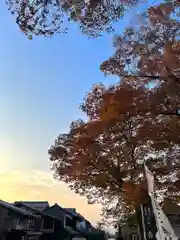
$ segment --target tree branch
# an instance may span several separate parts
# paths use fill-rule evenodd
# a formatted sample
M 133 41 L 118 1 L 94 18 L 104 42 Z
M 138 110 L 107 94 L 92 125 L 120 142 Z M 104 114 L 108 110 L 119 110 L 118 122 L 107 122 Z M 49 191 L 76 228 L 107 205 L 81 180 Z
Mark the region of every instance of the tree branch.
M 166 76 L 156 76 L 148 75 L 144 76 L 146 75 L 142 76 L 130 75 L 123 75 L 121 76 L 127 78 L 131 77 L 144 78 L 157 79 L 161 79 L 174 78 L 174 75 Z

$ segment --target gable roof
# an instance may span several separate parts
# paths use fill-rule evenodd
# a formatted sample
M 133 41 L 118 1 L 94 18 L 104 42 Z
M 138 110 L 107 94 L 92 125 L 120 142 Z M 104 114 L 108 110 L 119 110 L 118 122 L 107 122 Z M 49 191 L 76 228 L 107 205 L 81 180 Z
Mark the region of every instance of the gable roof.
M 58 218 L 60 218 L 62 216 L 62 212 L 66 213 L 72 216 L 73 217 L 85 220 L 87 222 L 88 222 L 83 216 L 78 213 L 77 213 L 75 208 L 63 208 L 59 205 L 56 202 L 55 204 L 44 211 L 44 212 L 48 212 L 52 214 Z
M 56 203 L 57 204 L 55 204 L 47 209 L 43 211 L 43 212 L 49 216 L 55 217 L 57 219 L 62 221 L 63 220 L 64 222 L 64 214 L 66 214 L 66 213 L 72 216 L 77 218 L 77 217 L 82 219 L 82 218 L 79 214 L 74 211 L 74 208 L 71 212 L 71 209 L 69 209 L 63 208 Z
M 29 212 L 33 212 L 35 216 L 36 215 L 37 217 L 42 216 L 49 216 L 43 211 L 41 211 L 30 206 L 25 204 L 24 202 L 15 202 L 14 205 L 21 209 L 22 208 L 18 206 L 21 206 L 27 208 Z M 52 217 L 51 215 L 50 217 Z
M 62 207 L 57 204 L 52 205 L 54 206 L 49 207 L 49 208 L 44 210 L 43 213 L 48 214 L 46 215 L 50 216 L 57 218 L 55 219 L 62 220 L 63 214 L 62 216 L 63 211 L 64 213 L 65 211 Z
M 35 217 L 33 214 L 25 210 L 21 209 L 17 207 L 12 204 L 9 203 L 2 200 L 0 200 L 0 206 L 1 206 L 17 213 L 25 216 L 31 216 Z
M 93 226 L 92 227 L 91 223 L 87 220 L 81 215 L 74 210 L 76 209 L 64 208 L 63 208 L 56 203 L 57 204 L 55 204 L 42 212 L 46 213 L 45 214 L 58 220 L 64 225 L 63 220 L 64 222 L 64 214 L 69 214 L 74 217 L 77 218 L 82 219 L 90 226 L 91 230 L 91 232 L 84 230 L 81 231 L 80 229 L 76 230 L 74 230 L 70 228 L 66 227 L 65 229 L 68 233 L 73 235 L 76 236 L 95 236 L 100 234 L 101 235 L 99 231 Z

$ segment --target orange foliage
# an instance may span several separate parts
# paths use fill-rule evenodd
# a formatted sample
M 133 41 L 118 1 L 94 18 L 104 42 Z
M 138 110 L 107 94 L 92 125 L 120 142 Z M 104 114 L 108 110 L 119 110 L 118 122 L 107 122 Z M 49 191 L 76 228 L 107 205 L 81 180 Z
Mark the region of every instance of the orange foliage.
M 142 182 L 140 184 L 136 184 L 133 182 L 125 182 L 124 185 L 124 196 L 127 203 L 129 205 L 137 206 L 142 203 L 146 203 L 148 201 L 148 197 L 147 192 L 146 183 Z
M 115 54 L 103 63 L 100 68 L 106 74 L 113 74 L 124 77 L 140 77 L 136 84 L 142 84 L 153 83 L 153 81 L 160 82 L 173 80 L 180 83 L 180 46 L 179 36 L 180 34 L 180 20 L 178 14 L 180 10 L 180 4 L 177 0 L 173 3 L 164 3 L 154 7 L 150 7 L 148 11 L 148 15 L 143 15 L 139 16 L 141 22 L 138 28 L 138 32 L 134 29 L 130 28 L 126 29 L 123 35 L 115 37 L 114 43 L 116 50 Z
M 109 198 L 109 205 L 115 197 L 121 197 L 121 203 L 125 206 L 124 210 L 126 213 L 142 200 L 143 192 L 141 191 L 143 178 L 143 159 L 146 159 L 151 170 L 155 173 L 158 190 L 166 188 L 165 194 L 170 195 L 179 193 L 180 166 L 179 162 L 180 152 L 179 148 L 180 138 L 180 126 L 178 116 L 173 116 L 158 114 L 153 114 L 152 107 L 154 112 L 159 111 L 164 111 L 164 106 L 163 102 L 154 104 L 154 99 L 156 99 L 160 91 L 150 91 L 144 87 L 135 88 L 124 82 L 106 89 L 103 85 L 96 85 L 88 95 L 81 106 L 82 110 L 86 113 L 89 120 L 85 122 L 79 120 L 71 124 L 69 133 L 65 134 L 59 136 L 52 147 L 49 152 L 55 177 L 70 184 L 70 187 L 78 193 L 87 197 L 90 202 L 94 202 L 103 201 L 108 207 L 107 200 Z M 174 177 L 170 180 L 168 176 L 171 171 L 174 171 Z M 166 181 L 171 181 L 173 188 L 168 188 Z M 169 108 L 173 106 L 174 102 L 170 101 Z M 167 179 L 163 184 L 162 179 Z M 172 164 L 169 168 L 169 160 Z M 65 165 L 59 165 L 61 161 Z M 111 112 L 107 113 L 106 109 Z

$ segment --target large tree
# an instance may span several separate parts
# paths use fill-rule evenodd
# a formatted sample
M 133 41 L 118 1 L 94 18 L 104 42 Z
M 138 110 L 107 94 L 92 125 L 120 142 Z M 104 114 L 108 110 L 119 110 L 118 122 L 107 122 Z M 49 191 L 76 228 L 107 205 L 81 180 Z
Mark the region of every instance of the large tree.
M 81 107 L 82 111 L 87 115 L 87 121 L 79 120 L 72 122 L 69 133 L 59 135 L 49 152 L 53 170 L 56 178 L 69 184 L 70 188 L 80 195 L 86 196 L 91 203 L 100 202 L 104 205 L 104 214 L 124 218 L 129 214 L 134 212 L 134 206 L 142 200 L 143 193 L 141 189 L 145 188 L 143 166 L 144 160 L 155 175 L 156 185 L 161 197 L 167 196 L 179 203 L 180 183 L 180 165 L 179 161 L 180 153 L 180 125 L 176 110 L 180 101 L 179 80 L 179 59 L 177 54 L 179 50 L 178 34 L 179 24 L 176 17 L 172 19 L 172 12 L 176 13 L 178 3 L 168 4 L 149 9 L 149 18 L 143 15 L 143 25 L 138 35 L 131 29 L 127 29 L 122 37 L 116 37 L 116 54 L 103 64 L 100 68 L 107 73 L 116 74 L 122 79 L 118 84 L 107 88 L 102 84 L 94 86 L 92 90 L 87 94 Z M 153 10 L 155 15 L 152 15 Z
M 16 18 L 16 22 L 19 26 L 21 30 L 31 38 L 34 35 L 52 36 L 54 33 L 67 32 L 67 25 L 69 21 L 74 21 L 78 23 L 81 31 L 89 36 L 99 36 L 105 31 L 109 32 L 113 30 L 113 22 L 117 21 L 123 17 L 125 9 L 135 5 L 137 2 L 137 0 L 125 0 L 120 1 L 110 0 L 6 0 L 6 4 L 7 3 L 12 14 L 14 14 Z
M 179 147 L 180 135 L 179 137 L 180 127 L 177 116 L 152 115 L 143 113 L 146 108 L 150 108 L 152 96 L 154 92 L 141 87 L 135 88 L 128 84 L 122 83 L 107 89 L 102 85 L 95 86 L 92 91 L 87 96 L 81 108 L 87 115 L 88 121 L 79 120 L 72 123 L 68 133 L 59 135 L 49 152 L 53 170 L 56 178 L 69 184 L 71 189 L 75 190 L 75 192 L 88 198 L 89 202 L 102 202 L 105 207 L 104 212 L 118 216 L 120 210 L 122 214 L 132 212 L 133 208 L 139 198 L 141 184 L 143 184 L 143 163 L 145 158 L 151 170 L 155 173 L 158 189 L 163 191 L 163 195 L 167 195 L 175 198 L 179 195 L 179 186 L 180 168 L 179 160 L 180 154 Z M 161 108 L 161 105 L 155 106 L 154 104 L 153 108 Z M 168 175 L 173 171 L 173 176 Z M 114 202 L 115 206 L 111 206 Z

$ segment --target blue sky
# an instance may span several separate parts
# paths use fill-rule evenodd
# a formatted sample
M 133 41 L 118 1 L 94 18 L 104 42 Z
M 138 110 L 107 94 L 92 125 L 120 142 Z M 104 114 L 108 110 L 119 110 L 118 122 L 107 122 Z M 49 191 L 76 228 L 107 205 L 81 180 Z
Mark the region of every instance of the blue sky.
M 110 56 L 114 51 L 112 47 L 112 34 L 98 39 L 89 39 L 81 33 L 76 25 L 71 25 L 68 35 L 56 35 L 52 39 L 44 38 L 35 38 L 31 42 L 21 33 L 13 18 L 7 10 L 7 6 L 1 0 L 0 5 L 1 12 L 0 21 L 1 36 L 0 41 L 1 48 L 0 53 L 0 155 L 1 172 L 0 178 L 4 188 L 4 193 L 1 189 L 1 197 L 12 202 L 17 198 L 34 198 L 38 199 L 43 198 L 48 200 L 48 191 L 42 192 L 40 188 L 40 184 L 36 186 L 41 195 L 28 195 L 26 190 L 28 182 L 33 182 L 32 189 L 38 181 L 38 176 L 51 182 L 52 178 L 52 174 L 49 170 L 49 165 L 47 152 L 49 147 L 57 135 L 61 132 L 67 131 L 70 122 L 82 116 L 79 106 L 85 94 L 91 87 L 93 83 L 103 82 L 107 84 L 114 82 L 116 78 L 105 78 L 99 69 L 99 65 Z M 117 33 L 121 33 L 135 15 L 135 9 L 117 24 Z M 14 195 L 8 195 L 7 188 L 16 189 Z M 66 193 L 71 198 L 71 193 L 67 190 L 67 186 L 63 185 Z M 18 192 L 14 182 L 15 178 L 19 185 Z M 62 189 L 57 187 L 55 191 L 58 190 L 61 197 Z M 143 3 L 143 8 L 147 8 L 147 3 Z M 36 177 L 36 181 L 32 181 L 32 175 Z M 54 197 L 50 201 L 59 200 Z M 23 187 L 19 184 L 24 180 Z M 76 207 L 81 205 L 77 203 Z
M 68 126 L 71 121 L 81 116 L 81 113 L 78 107 L 87 91 L 91 88 L 92 84 L 102 81 L 106 83 L 112 83 L 113 78 L 105 78 L 99 69 L 99 65 L 113 53 L 112 42 L 112 35 L 107 35 L 104 37 L 96 39 L 89 39 L 81 33 L 76 25 L 71 26 L 67 35 L 57 35 L 51 39 L 45 38 L 35 38 L 30 42 L 20 31 L 14 22 L 15 21 L 7 10 L 5 5 L 1 1 L 0 5 L 2 12 L 0 25 L 1 29 L 6 28 L 1 37 L 0 79 L 0 103 L 2 116 L 0 120 L 1 141 L 7 151 L 12 153 L 12 158 L 9 163 L 9 167 L 48 169 L 47 149 L 59 132 L 68 131 Z M 118 24 L 119 32 L 122 32 L 124 28 L 131 19 L 128 15 Z
M 2 30 L 6 24 L 6 31 L 3 31 L 1 39 L 0 80 L 0 103 L 2 115 L 0 122 L 0 131 L 4 133 L 1 136 L 3 143 L 7 149 L 13 153 L 16 150 L 18 157 L 10 163 L 11 167 L 35 168 L 48 169 L 47 154 L 48 147 L 52 142 L 57 134 L 68 129 L 69 123 L 74 119 L 78 118 L 81 114 L 78 107 L 84 96 L 86 91 L 90 89 L 92 84 L 104 80 L 104 77 L 99 68 L 100 63 L 111 55 L 112 51 L 111 37 L 88 40 L 87 37 L 81 34 L 76 26 L 72 26 L 67 35 L 58 35 L 51 39 L 41 38 L 35 38 L 30 42 L 19 30 L 15 23 L 13 18 L 7 10 L 5 5 L 1 2 L 0 7 L 3 8 L 0 25 Z

